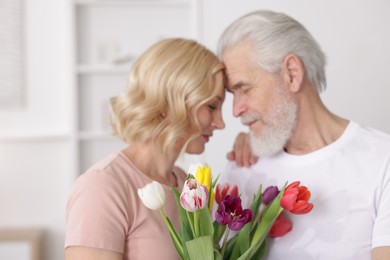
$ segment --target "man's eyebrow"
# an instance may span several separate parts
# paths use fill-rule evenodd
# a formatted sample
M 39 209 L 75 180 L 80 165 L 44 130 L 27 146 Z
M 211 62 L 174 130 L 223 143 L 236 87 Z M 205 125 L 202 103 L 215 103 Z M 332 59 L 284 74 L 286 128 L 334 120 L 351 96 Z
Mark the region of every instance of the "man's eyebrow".
M 229 88 L 230 92 L 233 92 L 239 89 L 244 85 L 246 84 L 242 81 L 239 81 L 235 83 Z

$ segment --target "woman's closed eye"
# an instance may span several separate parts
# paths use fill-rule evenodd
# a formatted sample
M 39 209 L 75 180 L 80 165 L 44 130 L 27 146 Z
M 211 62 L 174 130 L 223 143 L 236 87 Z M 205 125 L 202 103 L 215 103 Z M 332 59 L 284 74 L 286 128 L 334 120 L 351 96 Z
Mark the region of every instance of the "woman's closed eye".
M 216 105 L 212 104 L 208 104 L 208 108 L 211 110 L 214 110 L 218 107 Z

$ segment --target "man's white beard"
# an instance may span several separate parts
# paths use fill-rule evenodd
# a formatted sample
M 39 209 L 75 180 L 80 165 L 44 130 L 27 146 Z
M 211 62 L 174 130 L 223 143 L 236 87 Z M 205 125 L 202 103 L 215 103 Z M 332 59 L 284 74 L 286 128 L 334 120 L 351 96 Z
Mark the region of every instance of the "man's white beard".
M 291 136 L 294 126 L 295 128 L 297 113 L 297 105 L 294 103 L 290 94 L 282 89 L 283 86 L 278 86 L 277 98 L 276 102 L 272 105 L 267 116 L 267 122 L 266 122 L 258 115 L 262 124 L 262 128 L 259 134 L 250 131 L 250 143 L 253 154 L 260 157 L 265 156 L 272 156 L 282 151 L 286 143 Z

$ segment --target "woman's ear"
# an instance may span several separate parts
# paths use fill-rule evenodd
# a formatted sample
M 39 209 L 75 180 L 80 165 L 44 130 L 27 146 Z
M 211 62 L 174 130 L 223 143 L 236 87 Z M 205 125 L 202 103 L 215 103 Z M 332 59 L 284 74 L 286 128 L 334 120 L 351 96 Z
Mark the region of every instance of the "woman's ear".
M 282 68 L 282 77 L 289 88 L 291 92 L 298 92 L 301 88 L 302 85 L 305 72 L 302 61 L 300 59 L 297 55 L 293 54 L 288 54 L 285 58 L 283 62 Z

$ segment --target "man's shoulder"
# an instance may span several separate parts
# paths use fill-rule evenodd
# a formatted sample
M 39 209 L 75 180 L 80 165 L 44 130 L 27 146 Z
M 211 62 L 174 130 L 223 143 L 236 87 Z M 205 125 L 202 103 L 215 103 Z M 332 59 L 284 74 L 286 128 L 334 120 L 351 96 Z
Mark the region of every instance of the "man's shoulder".
M 390 134 L 384 132 L 373 128 L 368 126 L 356 124 L 357 128 L 357 136 L 359 140 L 380 145 L 386 146 L 390 146 Z
M 380 131 L 371 127 L 356 124 L 355 133 L 345 146 L 342 146 L 348 150 L 348 152 L 354 154 L 360 154 L 360 156 L 364 156 L 372 160 L 377 160 L 381 161 L 384 159 L 389 161 L 390 155 L 390 135 L 382 131 Z

